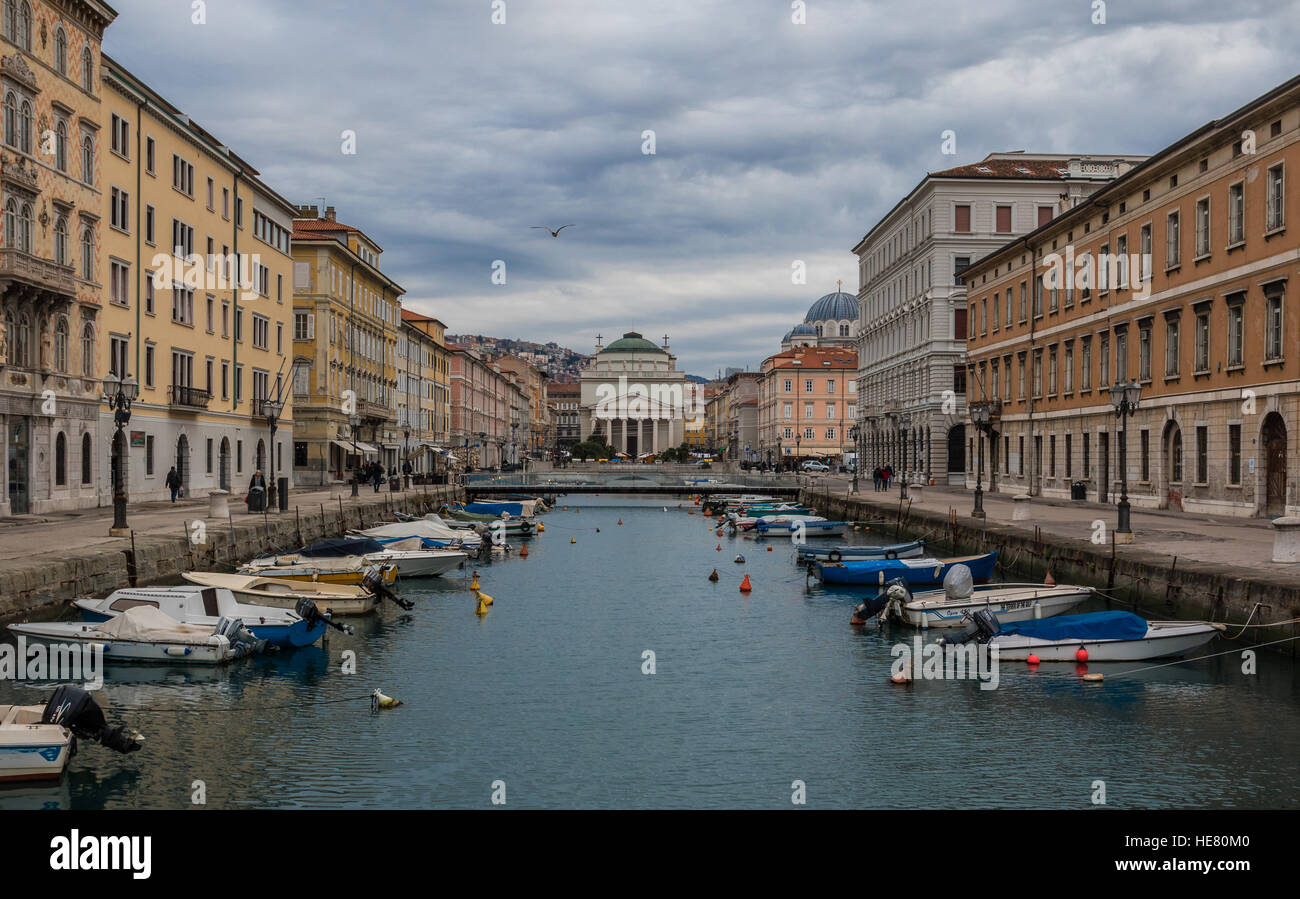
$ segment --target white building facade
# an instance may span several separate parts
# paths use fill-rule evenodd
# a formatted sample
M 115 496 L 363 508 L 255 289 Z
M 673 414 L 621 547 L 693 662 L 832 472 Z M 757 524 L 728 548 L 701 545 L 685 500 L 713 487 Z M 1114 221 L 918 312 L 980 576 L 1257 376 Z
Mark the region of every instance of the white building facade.
M 629 332 L 606 346 L 597 343 L 594 360 L 581 375 L 581 440 L 585 441 L 595 432 L 616 450 L 633 458 L 648 453 L 656 454 L 680 445 L 684 440 L 686 417 L 697 413 L 702 421 L 705 411 L 695 386 L 687 382 L 685 374 L 677 369 L 666 339 L 661 347 L 633 332 Z
M 1101 185 L 1121 175 L 1145 157 L 1091 157 L 1013 152 L 991 154 L 979 163 L 929 174 L 852 248 L 859 260 L 858 401 L 857 414 L 859 457 L 865 467 L 891 465 L 896 473 L 915 482 L 965 484 L 966 352 L 967 326 L 966 293 L 960 273 L 974 261 L 1047 222 L 1085 199 Z

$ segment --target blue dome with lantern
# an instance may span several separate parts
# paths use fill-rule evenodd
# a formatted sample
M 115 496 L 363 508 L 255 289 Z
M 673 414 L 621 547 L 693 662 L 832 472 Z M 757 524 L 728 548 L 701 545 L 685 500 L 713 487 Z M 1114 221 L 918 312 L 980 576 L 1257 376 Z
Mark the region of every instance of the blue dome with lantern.
M 856 297 L 841 290 L 837 290 L 818 299 L 810 308 L 804 321 L 809 323 L 831 321 L 856 321 L 859 315 L 858 302 Z

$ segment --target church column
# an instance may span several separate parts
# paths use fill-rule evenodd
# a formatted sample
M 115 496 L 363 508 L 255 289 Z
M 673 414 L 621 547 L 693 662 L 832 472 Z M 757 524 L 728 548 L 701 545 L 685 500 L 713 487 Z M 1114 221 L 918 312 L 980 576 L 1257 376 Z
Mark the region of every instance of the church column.
M 645 451 L 644 446 L 643 425 L 644 419 L 638 418 L 637 421 L 637 445 L 636 447 L 638 456 Z
M 629 418 L 624 418 L 619 421 L 621 421 L 621 450 L 625 455 L 628 451 L 628 442 Z
M 652 450 L 655 455 L 658 455 L 659 451 L 659 439 L 661 420 L 658 418 L 653 419 L 652 434 Z

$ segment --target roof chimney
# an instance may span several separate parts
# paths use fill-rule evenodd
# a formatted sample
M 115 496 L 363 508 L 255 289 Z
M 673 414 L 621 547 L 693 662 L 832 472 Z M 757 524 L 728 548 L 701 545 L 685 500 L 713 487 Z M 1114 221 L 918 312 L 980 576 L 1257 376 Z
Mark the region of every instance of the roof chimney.
M 331 222 L 336 222 L 336 211 L 334 206 L 327 206 L 325 212 L 325 220 Z
M 296 207 L 299 218 L 308 219 L 315 219 L 319 217 L 318 207 L 315 205 L 300 205 Z

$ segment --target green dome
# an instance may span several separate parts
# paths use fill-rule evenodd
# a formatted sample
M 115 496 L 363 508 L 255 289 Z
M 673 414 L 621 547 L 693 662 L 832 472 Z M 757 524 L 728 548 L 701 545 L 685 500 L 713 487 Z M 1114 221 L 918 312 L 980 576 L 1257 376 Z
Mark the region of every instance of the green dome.
M 665 350 L 648 340 L 643 338 L 641 334 L 634 332 L 626 332 L 623 337 L 612 342 L 601 351 L 602 353 L 615 352 L 654 352 L 667 354 Z

